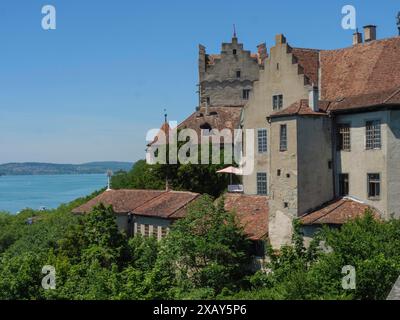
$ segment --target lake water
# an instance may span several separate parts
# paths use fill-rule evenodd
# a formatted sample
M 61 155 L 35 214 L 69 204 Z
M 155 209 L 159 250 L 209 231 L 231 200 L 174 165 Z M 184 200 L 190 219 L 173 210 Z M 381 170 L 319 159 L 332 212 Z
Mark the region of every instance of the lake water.
M 81 175 L 47 175 L 25 176 L 0 176 L 0 211 L 7 211 L 12 213 L 16 213 L 25 208 L 39 209 L 40 207 L 53 208 L 57 208 L 60 204 L 69 202 L 77 198 L 88 195 L 97 190 L 107 186 L 107 176 L 104 174 L 83 174 Z

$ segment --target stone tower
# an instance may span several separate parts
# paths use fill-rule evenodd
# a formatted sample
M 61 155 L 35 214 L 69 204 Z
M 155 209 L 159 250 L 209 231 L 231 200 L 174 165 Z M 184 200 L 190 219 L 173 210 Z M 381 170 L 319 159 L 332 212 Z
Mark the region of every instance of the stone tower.
M 230 43 L 222 43 L 221 54 L 207 54 L 206 49 L 203 45 L 199 45 L 199 84 L 200 104 L 211 106 L 231 106 L 244 105 L 248 100 L 252 90 L 254 81 L 258 80 L 259 76 L 259 70 L 263 68 L 263 63 L 267 56 L 266 44 L 259 44 L 257 53 L 253 54 L 249 51 L 244 50 L 243 44 L 239 43 L 235 32 Z

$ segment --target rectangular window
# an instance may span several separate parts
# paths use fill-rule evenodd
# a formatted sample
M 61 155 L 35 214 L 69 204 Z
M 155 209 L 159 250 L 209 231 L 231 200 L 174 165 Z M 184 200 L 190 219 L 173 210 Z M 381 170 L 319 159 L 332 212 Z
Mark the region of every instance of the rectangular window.
M 260 195 L 267 195 L 267 174 L 265 173 L 257 173 L 257 194 Z
M 158 226 L 153 225 L 153 231 L 152 235 L 156 240 L 158 237 Z
M 137 223 L 136 222 L 136 227 L 135 234 L 141 234 L 139 235 L 143 234 L 141 232 L 141 224 Z
M 274 95 L 273 98 L 273 110 L 277 110 L 282 109 L 283 105 L 283 95 Z
M 250 95 L 250 89 L 244 89 L 243 92 L 243 100 L 248 100 Z
M 374 199 L 379 198 L 380 196 L 380 174 L 378 173 L 371 173 L 373 174 L 368 174 L 368 197 Z
M 168 233 L 168 228 L 166 227 L 162 227 L 161 230 L 161 237 L 164 238 Z
M 280 126 L 280 151 L 287 151 L 287 125 L 285 124 Z
M 258 129 L 258 153 L 263 153 L 267 152 L 267 129 Z
M 241 76 L 241 71 L 236 71 L 236 78 L 240 78 Z
M 380 120 L 376 120 L 372 121 L 367 121 L 366 124 L 366 148 L 367 150 L 376 149 L 380 149 L 381 147 L 381 124 Z
M 341 197 L 348 196 L 349 194 L 349 175 L 347 174 L 340 174 L 339 177 L 339 194 Z
M 151 227 L 147 224 L 145 224 L 144 227 L 144 237 L 148 237 L 150 236 L 149 231 L 149 227 Z
M 350 129 L 350 124 L 339 124 L 338 127 L 338 133 L 337 131 L 338 137 L 338 146 L 337 144 L 338 150 L 348 151 L 351 151 Z

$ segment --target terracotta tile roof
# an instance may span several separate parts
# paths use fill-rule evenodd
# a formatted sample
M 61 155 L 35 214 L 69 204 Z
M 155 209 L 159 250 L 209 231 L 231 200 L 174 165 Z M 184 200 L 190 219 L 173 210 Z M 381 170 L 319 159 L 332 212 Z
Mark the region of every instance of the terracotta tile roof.
M 373 41 L 338 50 L 321 50 L 294 48 L 289 47 L 289 51 L 295 56 L 300 66 L 304 69 L 304 73 L 314 84 L 318 84 L 318 67 L 321 67 L 320 92 L 320 111 L 339 112 L 379 106 L 400 105 L 400 37 Z M 305 102 L 298 102 L 293 105 L 272 115 L 272 117 L 299 114 L 310 114 L 306 107 Z
M 318 85 L 319 67 L 319 54 L 320 50 L 314 49 L 294 48 L 290 48 L 290 50 L 293 54 L 297 60 L 298 64 L 302 67 L 304 74 L 308 79 L 308 83 L 311 84 Z
M 190 128 L 196 131 L 200 138 L 202 127 L 208 125 L 213 129 L 223 130 L 224 129 L 228 129 L 232 131 L 235 129 L 239 128 L 240 120 L 241 113 L 243 108 L 243 104 L 238 106 L 210 106 L 208 109 L 208 115 L 205 107 L 202 107 L 197 111 L 192 114 L 186 119 L 178 125 L 178 129 Z
M 363 203 L 353 200 L 350 198 L 340 198 L 327 203 L 318 209 L 301 217 L 300 220 L 304 225 L 312 225 L 331 224 L 340 225 L 350 220 L 360 217 L 365 214 L 365 210 L 369 208 L 373 211 L 374 215 L 378 218 L 379 216 L 378 212 L 373 208 Z
M 192 129 L 196 131 L 197 135 L 200 140 L 202 129 L 209 127 L 218 130 L 229 129 L 232 133 L 233 138 L 233 131 L 239 128 L 241 113 L 244 105 L 236 105 L 234 106 L 210 106 L 208 109 L 208 115 L 206 108 L 202 107 L 197 111 L 193 113 L 178 125 L 176 129 Z M 154 139 L 154 140 L 147 145 L 149 147 L 159 141 L 160 132 L 165 132 L 167 144 L 169 139 L 169 131 L 172 130 L 169 125 L 164 123 L 161 127 L 159 132 Z
M 186 192 L 171 191 L 163 193 L 159 196 L 134 209 L 134 213 L 138 215 L 147 216 L 152 216 L 164 218 L 179 218 L 183 217 L 186 213 L 186 206 L 201 195 L 196 193 Z
M 320 111 L 316 112 L 311 109 L 309 105 L 309 101 L 305 99 L 300 100 L 294 103 L 288 107 L 280 111 L 276 112 L 271 115 L 270 114 L 270 118 L 287 116 L 298 115 L 320 116 L 326 116 L 327 114 L 321 110 L 321 107 L 324 108 L 324 105 L 321 103 Z
M 102 203 L 107 206 L 112 206 L 115 213 L 121 215 L 129 213 L 133 213 L 139 215 L 166 218 L 171 218 L 182 217 L 186 212 L 186 206 L 192 201 L 197 198 L 199 194 L 188 192 L 167 191 L 155 190 L 110 190 L 104 192 L 83 205 L 73 210 L 73 213 L 86 213 L 91 212 L 92 208 Z
M 268 198 L 264 196 L 247 195 L 241 194 L 228 193 L 224 195 L 225 201 L 225 210 L 236 213 L 240 224 L 244 228 L 244 232 L 248 235 L 249 239 L 254 240 L 260 240 L 267 236 L 268 232 Z
M 348 97 L 334 101 L 329 103 L 328 111 L 335 112 L 339 112 L 349 110 L 379 106 L 400 105 L 400 89 L 394 89 L 386 91 L 373 93 L 364 94 L 357 96 Z
M 147 146 L 150 146 L 156 143 L 160 140 L 161 135 L 164 134 L 165 136 L 166 141 L 168 144 L 169 139 L 169 135 L 170 127 L 168 122 L 164 122 L 156 136 L 154 137 L 153 141 L 148 144 Z
M 326 50 L 320 52 L 321 68 L 322 72 L 321 77 L 321 100 L 336 101 L 340 99 L 393 91 L 400 88 L 400 37 L 386 39 L 373 41 L 338 50 Z M 370 104 L 370 102 L 366 101 L 364 103 Z

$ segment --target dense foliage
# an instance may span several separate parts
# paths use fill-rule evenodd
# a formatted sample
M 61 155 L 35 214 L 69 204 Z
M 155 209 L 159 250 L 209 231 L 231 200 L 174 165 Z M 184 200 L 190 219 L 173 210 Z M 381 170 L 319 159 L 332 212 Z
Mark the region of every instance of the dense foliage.
M 198 165 L 189 163 L 185 164 L 169 164 L 165 165 L 161 164 L 147 164 L 145 160 L 138 161 L 128 173 L 122 172 L 115 174 L 112 179 L 112 187 L 115 189 L 164 189 L 166 186 L 166 180 L 168 180 L 169 187 L 175 190 L 197 192 L 203 194 L 207 194 L 216 197 L 220 196 L 227 188 L 230 179 L 229 175 L 215 173 L 219 170 L 227 166 L 223 164 L 224 153 L 221 151 L 220 156 L 222 164 L 211 164 L 212 160 L 210 155 L 210 164 L 206 164 Z M 235 183 L 238 177 L 233 177 Z
M 168 235 L 161 243 L 152 238 L 128 238 L 118 230 L 112 210 L 100 205 L 89 214 L 84 216 L 71 215 L 71 209 L 86 199 L 82 199 L 50 212 L 38 212 L 26 210 L 15 216 L 0 213 L 0 299 L 237 299 L 385 299 L 400 272 L 400 221 L 384 222 L 375 221 L 370 214 L 345 225 L 339 230 L 324 229 L 308 249 L 303 246 L 303 240 L 299 232 L 295 233 L 293 246 L 285 247 L 279 252 L 268 251 L 270 260 L 265 266 L 265 270 L 253 273 L 248 268 L 251 259 L 248 242 L 232 214 L 224 210 L 222 201 L 213 202 L 209 196 L 204 196 L 190 207 L 187 217 L 175 223 Z M 56 290 L 44 290 L 40 284 L 44 276 L 41 272 L 43 265 L 53 265 L 56 270 Z M 342 267 L 350 264 L 356 269 L 356 290 L 346 290 L 342 289 Z M 27 219 L 33 217 L 33 223 L 29 224 Z M 325 251 L 320 247 L 323 240 Z
M 233 298 L 258 299 L 385 299 L 389 293 L 391 288 L 400 274 L 400 220 L 394 220 L 387 222 L 376 221 L 370 212 L 366 212 L 365 217 L 357 219 L 344 225 L 341 229 L 324 229 L 317 236 L 308 249 L 304 248 L 301 235 L 297 232 L 294 237 L 294 246 L 284 248 L 279 252 L 270 252 L 271 261 L 268 265 L 269 273 L 259 272 L 250 278 L 252 286 L 251 291 L 243 291 L 233 296 Z M 355 267 L 356 285 L 354 290 L 342 288 L 342 279 L 347 275 L 341 271 L 345 265 Z

